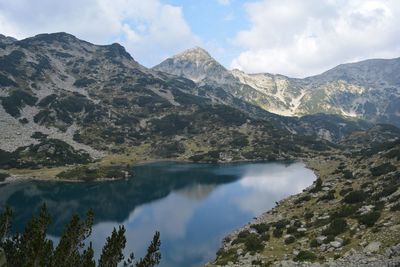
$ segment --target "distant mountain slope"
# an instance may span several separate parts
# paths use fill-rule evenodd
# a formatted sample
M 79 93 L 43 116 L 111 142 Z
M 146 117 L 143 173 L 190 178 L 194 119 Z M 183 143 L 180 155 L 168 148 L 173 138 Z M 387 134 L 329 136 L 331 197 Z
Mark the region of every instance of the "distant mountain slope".
M 207 84 L 220 87 L 237 97 L 250 103 L 257 105 L 266 110 L 277 114 L 289 116 L 298 116 L 319 113 L 327 113 L 363 119 L 373 122 L 389 123 L 400 126 L 400 58 L 392 59 L 375 59 L 354 63 L 340 65 L 322 74 L 302 79 L 295 79 L 284 76 L 265 73 L 255 74 L 247 74 L 238 70 L 229 71 L 217 62 L 204 50 L 196 48 L 184 52 L 155 66 L 154 69 L 188 78 L 200 84 Z
M 302 153 L 303 146 L 312 149 L 328 149 L 330 145 L 322 139 L 336 141 L 355 130 L 367 129 L 370 125 L 355 121 L 335 122 L 338 118 L 322 119 L 315 123 L 302 119 L 283 117 L 268 112 L 237 97 L 214 84 L 197 84 L 188 79 L 143 67 L 138 63 L 118 44 L 99 46 L 78 39 L 67 33 L 40 34 L 28 39 L 3 42 L 0 48 L 0 140 L 0 168 L 57 166 L 66 164 L 83 163 L 110 154 L 129 155 L 133 153 L 141 158 L 177 158 L 210 161 L 221 161 L 292 157 L 297 153 Z M 210 61 L 211 73 L 204 67 L 202 79 L 231 80 L 236 82 L 232 74 L 225 76 L 223 67 Z M 197 50 L 199 61 L 208 56 L 205 52 Z M 215 69 L 221 69 L 221 77 L 214 77 Z

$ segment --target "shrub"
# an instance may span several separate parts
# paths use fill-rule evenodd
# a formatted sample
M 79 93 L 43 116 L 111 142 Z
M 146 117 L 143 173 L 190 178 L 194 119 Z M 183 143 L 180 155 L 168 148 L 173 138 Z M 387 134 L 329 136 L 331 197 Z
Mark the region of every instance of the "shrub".
M 265 223 L 258 223 L 260 224 L 255 224 L 251 225 L 251 228 L 255 229 L 259 234 L 261 234 L 267 232 L 269 229 L 269 225 Z
M 247 230 L 245 230 L 241 231 L 238 235 L 238 239 L 239 238 L 243 239 L 241 238 L 247 238 L 250 234 L 251 233 Z
M 318 245 L 319 245 L 317 240 L 315 238 L 311 240 L 310 243 L 310 247 L 313 248 L 318 247 Z
M 234 138 L 230 143 L 230 145 L 237 148 L 241 148 L 249 145 L 249 142 L 246 136 L 242 134 L 239 135 L 234 137 Z
M 323 234 L 326 235 L 331 235 L 336 236 L 346 231 L 348 227 L 347 221 L 345 219 L 341 218 L 335 218 L 330 224 L 328 228 L 323 231 Z
M 233 248 L 226 251 L 222 249 L 218 250 L 217 255 L 217 259 L 215 263 L 218 265 L 222 265 L 223 266 L 228 264 L 228 262 L 236 262 L 238 258 L 237 251 Z
M 390 210 L 393 211 L 400 211 L 400 202 L 398 203 L 393 206 L 392 206 Z
M 300 251 L 298 255 L 294 258 L 294 261 L 310 261 L 312 262 L 316 260 L 317 258 L 317 257 L 313 252 L 309 251 Z
M 343 177 L 346 179 L 353 179 L 354 177 L 351 171 L 347 170 L 344 170 L 343 173 Z
M 286 243 L 284 244 L 290 244 L 295 242 L 295 237 L 294 236 L 290 236 L 286 238 L 284 242 Z
M 296 202 L 293 203 L 298 204 L 304 202 L 309 201 L 311 200 L 311 196 L 310 195 L 306 195 L 301 197 L 294 201 Z
M 310 192 L 313 193 L 319 192 L 322 188 L 322 182 L 321 178 L 317 178 L 316 182 L 315 180 L 315 184 L 314 188 L 311 189 Z
M 304 214 L 304 218 L 307 220 L 309 220 L 314 217 L 314 214 L 311 212 L 307 212 Z
M 251 266 L 258 266 L 262 265 L 262 261 L 258 259 L 259 260 L 252 260 L 251 264 L 253 265 Z
M 368 227 L 372 227 L 379 219 L 381 215 L 382 214 L 378 211 L 373 211 L 363 215 L 359 216 L 358 221 L 358 222 L 367 226 Z
M 367 198 L 367 194 L 364 191 L 360 190 L 356 190 L 358 191 L 353 191 L 347 194 L 343 199 L 345 203 L 351 204 L 358 203 L 363 201 Z
M 297 227 L 295 226 L 289 226 L 291 227 L 287 228 L 286 232 L 288 233 L 286 234 L 293 234 L 297 232 Z
M 359 208 L 361 206 L 359 205 L 342 205 L 337 211 L 333 213 L 331 217 L 334 218 L 341 218 L 350 216 L 355 214 Z
M 323 242 L 324 244 L 328 244 L 333 241 L 334 241 L 335 237 L 334 235 L 330 234 L 329 235 L 328 234 L 326 238 Z
M 268 233 L 264 233 L 260 235 L 260 239 L 263 241 L 269 241 L 270 239 L 270 234 Z
M 371 174 L 374 176 L 378 176 L 389 173 L 390 172 L 395 171 L 397 168 L 390 163 L 385 163 L 378 166 L 370 168 Z
M 232 245 L 236 244 L 243 243 L 248 251 L 254 252 L 262 250 L 263 248 L 262 242 L 264 241 L 268 241 L 269 240 L 269 236 L 268 234 L 264 234 L 259 237 L 258 235 L 254 233 L 250 233 L 248 230 L 244 230 L 238 234 L 238 237 L 234 240 L 232 241 Z
M 273 236 L 276 238 L 278 238 L 282 237 L 283 233 L 282 229 L 278 228 L 275 228 L 273 232 Z
M 12 92 L 11 92 L 9 96 L 5 97 L 1 97 L 0 99 L 2 102 L 3 107 L 7 113 L 14 117 L 19 117 L 20 115 L 20 110 L 25 104 L 31 106 L 35 104 L 38 99 L 29 92 L 22 90 L 17 90 Z
M 363 183 L 360 187 L 362 189 L 366 188 L 374 183 L 371 182 L 367 182 Z
M 247 250 L 251 252 L 256 252 L 261 251 L 264 247 L 261 240 L 260 240 L 256 234 L 250 234 L 246 239 L 244 243 Z
M 73 85 L 77 87 L 86 87 L 96 82 L 94 79 L 88 78 L 84 77 L 86 78 L 79 79 L 75 81 Z
M 374 194 L 372 198 L 375 200 L 379 200 L 380 198 L 389 196 L 397 191 L 398 187 L 398 183 L 397 185 L 392 185 L 394 184 L 386 186 L 385 186 L 381 191 L 375 194 Z
M 330 190 L 328 193 L 320 197 L 319 200 L 325 201 L 323 200 L 329 200 L 327 201 L 335 199 L 335 192 L 334 190 Z
M 286 224 L 287 226 L 290 222 L 286 219 L 283 219 L 273 224 L 274 227 L 278 229 L 282 229 L 286 227 Z
M 0 182 L 4 181 L 8 176 L 9 178 L 9 174 L 7 173 L 0 172 Z

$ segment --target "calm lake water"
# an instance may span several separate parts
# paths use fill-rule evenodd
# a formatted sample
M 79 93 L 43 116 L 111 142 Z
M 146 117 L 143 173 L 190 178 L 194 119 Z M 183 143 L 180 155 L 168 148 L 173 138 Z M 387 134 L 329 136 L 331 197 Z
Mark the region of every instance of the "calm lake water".
M 49 231 L 51 237 L 56 241 L 72 214 L 77 213 L 83 216 L 90 207 L 95 211 L 95 222 L 92 235 L 93 246 L 96 252 L 100 252 L 106 238 L 117 225 L 124 224 L 126 228 L 127 244 L 127 252 L 133 251 L 138 259 L 144 254 L 148 244 L 156 230 L 161 231 L 161 242 L 162 262 L 160 266 L 176 267 L 199 266 L 214 258 L 223 238 L 233 230 L 245 224 L 254 217 L 275 206 L 275 202 L 287 196 L 301 191 L 315 180 L 315 174 L 301 163 L 247 163 L 223 165 L 211 164 L 195 164 L 163 162 L 134 167 L 135 176 L 128 180 L 96 183 L 82 183 L 20 182 L 0 186 L 0 205 L 2 209 L 6 203 L 12 207 L 16 215 L 14 220 L 17 230 L 21 230 L 32 214 L 37 212 L 42 203 L 46 202 L 50 212 L 54 219 Z

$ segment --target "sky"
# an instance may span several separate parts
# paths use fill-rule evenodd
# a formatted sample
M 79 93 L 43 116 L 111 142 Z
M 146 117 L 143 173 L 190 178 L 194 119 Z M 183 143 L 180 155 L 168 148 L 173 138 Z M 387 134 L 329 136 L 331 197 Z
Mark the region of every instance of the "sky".
M 282 74 L 292 77 L 305 77 L 321 73 L 339 64 L 373 58 L 394 58 L 400 56 L 400 1 L 395 0 L 201 0 L 5 0 L 0 0 L 0 33 L 20 39 L 46 32 L 67 32 L 87 41 L 97 44 L 121 43 L 133 57 L 143 65 L 150 67 L 173 55 L 195 46 L 199 46 L 209 51 L 212 56 L 227 68 L 231 69 L 236 68 L 249 73 L 269 72 Z

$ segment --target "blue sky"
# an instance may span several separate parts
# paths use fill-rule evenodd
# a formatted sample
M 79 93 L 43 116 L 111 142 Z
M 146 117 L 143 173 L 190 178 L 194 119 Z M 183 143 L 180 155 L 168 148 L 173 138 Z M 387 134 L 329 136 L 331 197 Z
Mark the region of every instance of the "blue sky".
M 232 38 L 233 39 L 238 31 L 243 30 L 250 26 L 246 14 L 244 6 L 246 1 L 239 0 L 226 2 L 230 4 L 222 4 L 216 0 L 212 1 L 186 0 L 169 0 L 165 2 L 172 5 L 182 6 L 185 19 L 191 27 L 192 31 L 198 35 L 203 41 L 202 47 L 203 46 L 212 53 L 215 58 L 221 63 L 226 66 L 230 65 L 232 59 L 240 54 L 240 48 L 234 45 Z
M 373 58 L 391 58 L 400 57 L 400 1 L 396 0 L 144 0 L 71 0 L 65 1 L 43 0 L 0 0 L 0 33 L 21 39 L 45 32 L 68 32 L 82 39 L 98 44 L 121 43 L 135 59 L 145 66 L 150 67 L 173 55 L 195 46 L 202 46 L 228 69 L 237 68 L 249 73 L 265 72 L 282 74 L 294 77 L 302 77 L 318 74 L 339 64 Z

